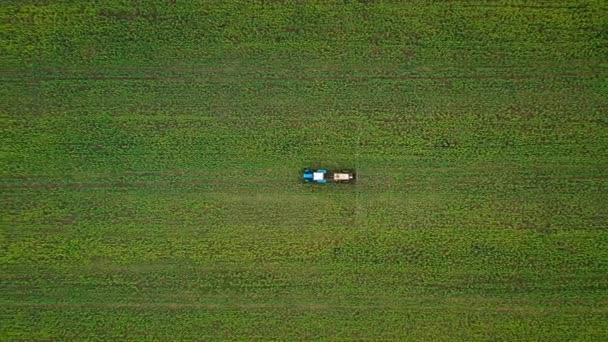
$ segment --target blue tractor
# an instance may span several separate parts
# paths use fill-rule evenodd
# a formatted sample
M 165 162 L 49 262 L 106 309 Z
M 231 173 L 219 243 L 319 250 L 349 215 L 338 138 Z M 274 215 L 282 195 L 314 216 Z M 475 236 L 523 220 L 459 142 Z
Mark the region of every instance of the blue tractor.
M 323 184 L 330 182 L 335 183 L 352 182 L 355 178 L 354 172 L 346 170 L 346 171 L 333 172 L 329 170 L 325 169 L 304 169 L 303 174 L 303 181 L 308 182 Z

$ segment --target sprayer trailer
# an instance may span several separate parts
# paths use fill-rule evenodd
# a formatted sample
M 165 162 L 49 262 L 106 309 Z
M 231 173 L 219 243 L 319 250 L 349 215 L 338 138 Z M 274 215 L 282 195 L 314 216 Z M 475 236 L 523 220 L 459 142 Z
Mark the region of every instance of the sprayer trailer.
M 355 172 L 347 170 L 337 171 L 333 171 L 326 169 L 305 169 L 303 172 L 303 180 L 306 182 L 321 183 L 319 184 L 328 183 L 336 183 L 351 182 L 355 180 Z

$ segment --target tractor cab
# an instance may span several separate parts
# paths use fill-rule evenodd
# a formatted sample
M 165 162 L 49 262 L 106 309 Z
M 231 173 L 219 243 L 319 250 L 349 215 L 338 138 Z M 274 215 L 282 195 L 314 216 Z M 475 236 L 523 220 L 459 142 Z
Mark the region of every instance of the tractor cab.
M 328 179 L 327 178 L 328 170 L 324 169 L 314 170 L 309 169 L 305 169 L 303 173 L 303 178 L 305 182 L 307 182 L 326 183 Z

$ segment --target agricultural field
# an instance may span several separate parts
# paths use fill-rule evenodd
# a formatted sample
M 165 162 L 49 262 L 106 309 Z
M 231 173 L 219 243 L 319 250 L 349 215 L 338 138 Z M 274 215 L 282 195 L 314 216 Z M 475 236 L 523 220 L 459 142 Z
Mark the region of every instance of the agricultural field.
M 604 0 L 414 1 L 84 1 L 4 0 L 0 5 L 0 224 L 0 340 L 485 340 L 608 341 L 608 5 Z M 358 172 L 356 184 L 304 185 L 299 176 L 304 167 L 353 168 Z

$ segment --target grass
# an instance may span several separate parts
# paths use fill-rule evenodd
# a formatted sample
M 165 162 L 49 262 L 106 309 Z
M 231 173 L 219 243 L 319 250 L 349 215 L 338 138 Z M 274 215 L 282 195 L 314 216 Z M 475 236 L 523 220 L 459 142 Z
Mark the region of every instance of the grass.
M 5 1 L 0 7 L 2 61 L 1 114 L 1 319 L 3 340 L 69 339 L 338 340 L 604 340 L 608 335 L 608 277 L 608 159 L 606 6 L 601 0 L 536 2 L 515 1 L 286 3 L 193 1 L 75 3 L 64 1 Z M 355 167 L 360 178 L 356 185 L 312 186 L 300 183 L 298 171 L 307 166 Z

